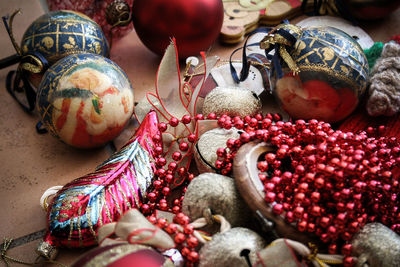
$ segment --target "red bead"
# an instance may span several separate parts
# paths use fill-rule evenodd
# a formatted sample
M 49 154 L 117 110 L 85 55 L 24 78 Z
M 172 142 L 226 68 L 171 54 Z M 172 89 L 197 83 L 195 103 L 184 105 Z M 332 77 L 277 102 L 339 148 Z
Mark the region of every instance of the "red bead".
M 162 190 L 162 194 L 166 196 L 170 195 L 171 192 L 169 187 L 164 187 Z
M 346 256 L 350 256 L 352 252 L 352 245 L 350 244 L 346 244 L 342 246 L 341 253 Z
M 198 240 L 197 238 L 193 236 L 189 236 L 186 241 L 189 248 L 194 248 L 198 246 Z
M 181 210 L 182 209 L 178 206 L 173 206 L 172 211 L 175 215 L 176 214 L 180 212 Z
M 296 219 L 297 218 L 301 218 L 303 214 L 304 210 L 304 208 L 300 206 L 296 206 L 293 212 L 293 213 Z
M 147 204 L 143 204 L 141 207 L 141 209 L 142 213 L 146 215 L 146 214 L 150 213 L 151 210 L 149 205 Z
M 246 143 L 250 141 L 250 137 L 249 133 L 245 132 L 240 135 L 240 140 L 241 142 Z
M 278 203 L 276 204 L 275 204 L 272 210 L 274 214 L 275 214 L 279 215 L 283 213 L 284 209 L 283 210 L 283 205 L 279 203 Z
M 204 118 L 203 114 L 198 114 L 195 116 L 195 120 L 197 121 L 200 120 L 204 120 Z
M 176 162 L 170 162 L 168 165 L 168 170 L 172 171 L 173 172 L 177 169 L 177 165 L 178 166 Z
M 297 229 L 301 232 L 302 232 L 306 231 L 307 227 L 307 221 L 301 221 L 297 223 Z
M 345 257 L 343 260 L 343 266 L 346 267 L 352 267 L 356 265 L 356 260 L 352 257 Z
M 172 234 L 173 234 L 177 232 L 177 225 L 173 223 L 171 223 L 164 229 L 167 233 Z
M 168 175 L 165 175 L 164 180 L 166 183 L 171 184 L 174 180 L 174 176 L 170 174 L 166 174 Z
M 183 244 L 181 243 L 185 242 L 186 238 L 184 234 L 182 233 L 177 233 L 174 238 L 175 243 L 179 244 Z
M 267 161 L 261 161 L 257 163 L 257 168 L 262 172 L 266 172 L 268 169 L 268 165 Z
M 187 135 L 189 136 L 187 137 L 189 142 L 194 143 L 196 142 L 197 138 L 195 134 L 189 134 L 191 135 Z
M 184 142 L 183 142 L 179 144 L 179 148 L 180 150 L 186 152 L 184 151 L 188 151 L 189 146 L 188 143 Z
M 182 123 L 185 124 L 189 124 L 191 122 L 191 118 L 190 115 L 184 115 L 181 120 Z
M 159 204 L 159 209 L 163 211 L 167 211 L 169 209 L 168 204 L 169 203 L 164 202 Z
M 182 167 L 178 168 L 177 172 L 179 176 L 184 177 L 187 173 L 187 171 L 185 167 Z
M 192 251 L 187 255 L 187 259 L 191 262 L 194 263 L 198 261 L 199 260 L 199 256 L 198 252 L 194 251 Z
M 177 151 L 172 154 L 172 159 L 176 161 L 179 161 L 182 157 L 182 156 L 181 152 Z
M 328 227 L 331 222 L 330 218 L 328 217 L 322 217 L 320 221 L 320 225 L 323 229 L 324 228 Z
M 193 234 L 194 230 L 194 227 L 190 224 L 188 224 L 184 226 L 184 233 L 187 235 Z
M 176 127 L 179 123 L 179 120 L 177 118 L 173 117 L 171 119 L 170 117 L 169 123 L 172 127 Z
M 315 203 L 319 202 L 320 198 L 320 193 L 318 192 L 312 192 L 310 197 L 311 201 Z
M 160 155 L 163 153 L 163 148 L 160 146 L 156 146 L 154 150 L 155 154 L 159 156 Z
M 158 130 L 159 128 L 160 132 L 165 132 L 167 129 L 168 125 L 166 123 L 162 122 L 161 121 L 158 125 Z
M 158 227 L 163 228 L 167 226 L 168 222 L 165 218 L 159 218 L 157 222 Z
M 215 113 L 211 113 L 207 115 L 207 119 L 210 120 L 215 120 L 217 117 Z
M 272 192 L 267 192 L 265 196 L 265 199 L 267 203 L 271 203 L 275 201 L 276 194 Z
M 337 244 L 332 243 L 332 245 L 331 243 L 328 247 L 328 253 L 331 254 L 337 254 L 338 249 Z
M 166 159 L 162 157 L 158 158 L 156 160 L 156 165 L 161 166 L 167 165 L 166 164 Z

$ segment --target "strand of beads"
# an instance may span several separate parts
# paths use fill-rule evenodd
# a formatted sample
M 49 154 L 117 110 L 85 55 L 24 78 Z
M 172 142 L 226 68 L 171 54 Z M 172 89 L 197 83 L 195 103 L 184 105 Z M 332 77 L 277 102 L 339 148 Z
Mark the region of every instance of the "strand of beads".
M 198 261 L 198 253 L 196 249 L 198 246 L 198 240 L 193 234 L 193 227 L 189 224 L 190 220 L 188 216 L 181 212 L 183 197 L 188 184 L 194 178 L 194 174 L 189 172 L 189 160 L 187 165 L 180 167 L 180 163 L 184 157 L 188 157 L 190 160 L 194 144 L 197 140 L 197 135 L 189 130 L 188 136 L 177 138 L 176 142 L 179 142 L 179 151 L 172 151 L 169 148 L 165 153 L 163 150 L 162 136 L 158 135 L 151 136 L 155 144 L 155 170 L 153 182 L 151 188 L 141 206 L 140 209 L 143 214 L 147 216 L 148 220 L 152 223 L 163 229 L 173 237 L 177 250 L 178 248 L 186 261 L 185 266 L 190 266 Z M 196 121 L 204 119 L 203 115 L 199 114 L 192 118 L 187 115 L 183 116 L 181 120 L 173 117 L 169 120 L 168 124 L 162 122 L 157 125 L 161 133 L 165 133 L 169 126 L 175 128 L 181 123 L 185 125 L 190 124 L 193 118 Z M 171 212 L 175 215 L 171 223 L 164 218 L 157 218 L 157 210 Z M 168 163 L 166 157 L 166 153 L 171 153 L 171 157 L 172 161 Z M 173 188 L 176 188 L 173 193 Z
M 329 253 L 335 254 L 339 251 L 346 256 L 343 263 L 347 266 L 355 265 L 354 259 L 350 256 L 352 248 L 350 242 L 354 234 L 368 222 L 382 222 L 400 235 L 400 188 L 399 183 L 400 153 L 400 142 L 395 138 L 379 136 L 384 126 L 357 133 L 345 133 L 331 128 L 330 124 L 315 120 L 305 121 L 299 120 L 294 123 L 272 120 L 270 115 L 243 119 L 233 119 L 233 124 L 239 125 L 244 131 L 238 140 L 228 140 L 226 148 L 219 149 L 217 153 L 219 157 L 216 166 L 222 174 L 230 174 L 235 154 L 243 144 L 252 141 L 264 141 L 276 147 L 276 153 L 268 153 L 258 162 L 259 178 L 264 183 L 265 200 L 272 208 L 274 213 L 283 217 L 301 232 L 306 232 L 318 236 L 321 241 L 327 244 Z M 229 119 L 225 117 L 219 124 L 225 128 Z

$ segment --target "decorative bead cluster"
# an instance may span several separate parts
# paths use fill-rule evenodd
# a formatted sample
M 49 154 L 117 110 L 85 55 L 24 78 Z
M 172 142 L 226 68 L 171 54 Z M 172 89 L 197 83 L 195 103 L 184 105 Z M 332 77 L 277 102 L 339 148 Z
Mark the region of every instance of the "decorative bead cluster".
M 154 135 L 152 138 L 155 144 L 155 173 L 152 185 L 144 201 L 140 208 L 142 213 L 147 216 L 148 220 L 162 229 L 163 229 L 172 236 L 176 244 L 182 255 L 186 260 L 186 267 L 198 261 L 198 252 L 195 250 L 199 243 L 197 238 L 193 234 L 194 228 L 189 224 L 190 220 L 189 217 L 181 212 L 182 208 L 183 195 L 186 191 L 187 185 L 194 177 L 194 174 L 189 172 L 188 166 L 180 166 L 184 157 L 188 157 L 190 161 L 194 144 L 197 140 L 197 136 L 188 130 L 188 136 L 178 138 L 174 141 L 179 143 L 179 151 L 171 151 L 171 148 L 164 152 L 162 139 L 162 135 Z M 163 122 L 159 123 L 158 127 L 161 133 L 166 133 L 168 129 L 177 127 L 180 123 L 186 125 L 192 122 L 192 118 L 188 115 L 184 115 L 181 120 L 173 117 L 169 120 L 168 124 Z M 165 218 L 157 218 L 157 210 L 175 213 L 173 223 L 169 223 Z M 193 118 L 196 121 L 205 118 L 200 114 Z M 169 152 L 172 160 L 168 163 L 166 157 Z
M 264 183 L 265 200 L 272 208 L 273 213 L 281 216 L 300 231 L 316 235 L 321 241 L 327 244 L 329 253 L 335 254 L 339 252 L 345 255 L 344 264 L 349 267 L 355 263 L 350 255 L 352 250 L 350 242 L 354 234 L 368 222 L 381 222 L 400 235 L 400 188 L 399 184 L 400 164 L 400 143 L 396 138 L 379 136 L 379 133 L 384 131 L 384 125 L 376 129 L 371 128 L 356 134 L 332 129 L 330 124 L 315 120 L 290 122 L 279 121 L 279 116 L 270 114 L 263 116 L 259 114 L 254 117 L 236 118 L 222 117 L 217 121 L 222 128 L 235 127 L 244 131 L 238 140 L 227 140 L 227 148 L 218 148 L 216 166 L 223 175 L 231 174 L 233 160 L 238 150 L 242 145 L 251 141 L 263 141 L 276 148 L 275 153 L 266 153 L 258 162 L 259 178 Z

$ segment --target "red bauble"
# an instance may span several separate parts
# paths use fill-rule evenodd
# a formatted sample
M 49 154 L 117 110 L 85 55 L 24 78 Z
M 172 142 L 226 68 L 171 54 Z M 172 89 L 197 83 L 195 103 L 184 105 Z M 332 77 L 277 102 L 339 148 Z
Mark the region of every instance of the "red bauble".
M 138 36 L 145 46 L 157 54 L 162 55 L 170 42 L 171 38 L 175 37 L 180 58 L 185 58 L 189 56 L 196 55 L 201 51 L 206 50 L 217 38 L 221 29 L 224 15 L 223 4 L 221 0 L 156 0 L 135 0 L 132 9 L 133 24 Z

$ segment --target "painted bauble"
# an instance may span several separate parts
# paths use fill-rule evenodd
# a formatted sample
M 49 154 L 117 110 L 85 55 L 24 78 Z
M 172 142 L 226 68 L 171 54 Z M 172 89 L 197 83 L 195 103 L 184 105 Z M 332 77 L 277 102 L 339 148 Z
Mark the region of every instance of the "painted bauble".
M 363 20 L 371 20 L 384 18 L 397 9 L 400 5 L 400 0 L 342 0 L 343 4 L 349 11 L 352 16 L 358 19 Z
M 194 157 L 198 171 L 201 173 L 208 172 L 216 172 L 215 164 L 218 158 L 217 154 L 217 150 L 226 146 L 226 142 L 231 138 L 235 139 L 239 139 L 240 135 L 239 130 L 235 128 L 228 129 L 218 128 L 210 130 L 201 135 L 196 144 L 194 151 Z
M 203 114 L 207 114 L 214 113 L 218 116 L 224 115 L 244 117 L 247 115 L 251 116 L 256 114 L 261 111 L 262 104 L 260 98 L 253 91 L 238 87 L 217 87 L 205 96 L 203 107 Z
M 168 1 L 160 0 L 135 0 L 132 7 L 132 14 L 133 24 L 137 34 L 144 45 L 156 54 L 162 55 L 169 44 L 172 37 L 175 37 L 178 49 L 179 58 L 185 58 L 189 56 L 196 55 L 201 51 L 206 50 L 217 38 L 221 29 L 224 15 L 222 0 L 172 0 Z
M 37 106 L 43 124 L 53 135 L 59 138 L 64 142 L 73 146 L 83 148 L 88 148 L 100 146 L 113 139 L 120 133 L 133 114 L 134 102 L 133 90 L 129 80 L 124 72 L 114 63 L 108 59 L 94 54 L 78 54 L 65 57 L 52 66 L 47 70 L 39 87 L 37 98 Z
M 257 260 L 257 252 L 263 249 L 266 245 L 264 240 L 256 233 L 246 228 L 236 227 L 222 233 L 215 234 L 212 238 L 212 240 L 206 243 L 201 249 L 199 253 L 199 267 L 211 266 L 216 267 L 234 266 L 237 267 L 245 267 L 249 266 L 245 257 L 241 255 L 248 255 L 250 262 L 255 263 Z
M 48 12 L 37 19 L 28 27 L 23 36 L 21 44 L 22 55 L 35 55 L 38 53 L 51 65 L 60 59 L 71 54 L 78 53 L 91 53 L 107 57 L 109 54 L 109 49 L 107 41 L 102 30 L 98 24 L 84 14 L 77 12 L 65 10 Z M 36 88 L 40 82 L 43 73 L 39 74 L 32 74 L 30 80 Z
M 281 25 L 286 32 L 291 34 L 294 46 L 280 46 L 288 52 L 280 51 L 280 59 L 275 60 L 271 72 L 270 83 L 272 89 L 283 109 L 291 116 L 296 119 L 316 119 L 328 122 L 335 122 L 345 119 L 356 107 L 360 98 L 366 89 L 369 71 L 367 60 L 360 45 L 350 36 L 338 29 L 330 27 L 313 27 L 302 29 L 292 25 L 288 26 Z M 270 40 L 264 39 L 267 46 L 273 44 Z M 291 61 L 295 64 L 291 67 L 287 64 Z M 294 74 L 294 70 L 299 73 Z
M 130 6 L 132 6 L 133 0 L 104 0 L 100 1 L 90 0 L 71 0 L 67 1 L 63 0 L 47 0 L 48 7 L 50 11 L 57 10 L 72 10 L 83 13 L 94 20 L 102 29 L 106 36 L 108 40 L 122 37 L 126 35 L 133 29 L 133 25 L 128 21 L 130 13 Z M 112 9 L 117 4 L 116 10 L 119 10 L 117 17 L 109 18 L 108 14 L 110 9 Z M 125 21 L 129 24 L 125 26 L 121 27 L 116 27 L 112 28 L 112 26 L 117 24 L 118 21 Z
M 71 267 L 90 267 L 94 266 L 115 267 L 140 267 L 144 266 L 153 267 L 173 267 L 174 265 L 170 260 L 155 250 L 147 246 L 139 245 L 135 245 L 124 243 L 118 243 L 120 244 L 115 244 L 98 247 L 81 256 Z
M 186 214 L 193 220 L 203 217 L 205 210 L 209 209 L 213 215 L 222 215 L 233 227 L 238 226 L 244 226 L 249 220 L 250 215 L 249 210 L 237 190 L 233 179 L 229 177 L 213 173 L 203 173 L 193 179 L 189 185 L 188 185 L 182 205 L 182 211 Z

